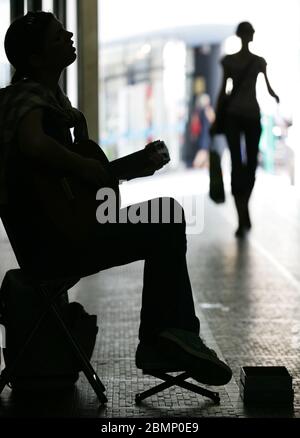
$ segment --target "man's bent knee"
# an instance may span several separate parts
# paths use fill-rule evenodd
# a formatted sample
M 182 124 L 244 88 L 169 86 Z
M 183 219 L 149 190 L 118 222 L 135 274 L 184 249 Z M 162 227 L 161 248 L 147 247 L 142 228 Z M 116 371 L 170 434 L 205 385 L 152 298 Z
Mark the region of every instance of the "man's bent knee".
M 159 203 L 159 207 L 160 219 L 161 223 L 182 224 L 185 229 L 185 216 L 183 208 L 177 200 L 173 198 L 169 197 L 158 198 Z

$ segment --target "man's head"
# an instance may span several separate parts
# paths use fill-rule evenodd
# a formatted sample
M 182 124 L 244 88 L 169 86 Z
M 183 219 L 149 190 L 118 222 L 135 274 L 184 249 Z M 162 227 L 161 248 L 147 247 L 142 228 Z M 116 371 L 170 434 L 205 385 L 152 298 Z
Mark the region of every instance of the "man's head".
M 41 71 L 61 71 L 76 59 L 75 49 L 71 38 L 74 34 L 67 32 L 53 14 L 48 12 L 29 12 L 25 15 L 15 20 L 10 26 L 7 31 L 4 44 L 7 57 L 9 61 L 16 70 L 13 80 L 15 82 L 22 78 L 29 78 L 38 76 Z

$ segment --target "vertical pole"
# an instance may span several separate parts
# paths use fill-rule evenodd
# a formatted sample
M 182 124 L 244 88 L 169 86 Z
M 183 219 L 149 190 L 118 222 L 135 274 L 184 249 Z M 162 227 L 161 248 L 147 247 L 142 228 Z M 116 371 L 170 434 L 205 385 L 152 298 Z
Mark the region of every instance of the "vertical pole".
M 84 113 L 88 123 L 90 138 L 99 143 L 98 124 L 98 37 L 98 25 L 97 0 L 92 0 L 86 1 L 78 0 L 78 59 L 79 69 L 78 73 L 79 79 L 79 94 L 78 92 L 79 109 Z
M 63 25 L 65 28 L 66 26 L 66 0 L 53 0 L 53 11 L 57 18 Z M 64 92 L 66 92 L 67 86 L 67 79 L 66 70 L 64 70 L 61 76 L 60 81 L 59 83 Z
M 15 20 L 18 17 L 24 14 L 24 0 L 11 0 L 10 3 L 10 20 L 11 22 Z
M 23 15 L 24 15 L 24 0 L 11 0 L 10 3 L 10 22 L 12 22 L 17 18 Z M 10 68 L 10 73 L 11 77 L 12 77 L 14 73 L 14 69 L 11 65 Z
M 64 27 L 66 24 L 66 0 L 53 0 L 53 9 L 54 13 L 58 19 L 63 25 Z
M 30 11 L 34 12 L 35 11 L 41 11 L 42 9 L 42 1 L 40 0 L 27 0 L 27 10 Z

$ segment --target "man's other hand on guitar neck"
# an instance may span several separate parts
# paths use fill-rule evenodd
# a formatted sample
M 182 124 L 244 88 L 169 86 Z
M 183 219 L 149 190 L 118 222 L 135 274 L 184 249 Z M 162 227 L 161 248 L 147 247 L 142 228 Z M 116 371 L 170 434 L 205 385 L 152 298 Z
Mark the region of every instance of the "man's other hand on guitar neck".
M 161 168 L 170 161 L 170 158 L 168 150 L 164 142 L 160 140 L 157 140 L 146 145 L 145 147 L 147 154 L 149 162 L 149 168 L 148 166 L 149 171 L 153 170 L 153 173 Z

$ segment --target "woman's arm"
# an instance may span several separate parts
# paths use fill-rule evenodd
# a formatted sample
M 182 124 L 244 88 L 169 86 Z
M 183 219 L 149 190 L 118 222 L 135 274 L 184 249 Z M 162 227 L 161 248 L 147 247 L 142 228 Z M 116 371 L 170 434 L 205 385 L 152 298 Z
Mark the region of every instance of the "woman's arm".
M 270 95 L 275 99 L 278 104 L 280 101 L 280 100 L 277 94 L 275 93 L 270 84 L 268 78 L 266 65 L 265 62 L 263 68 L 262 72 L 264 75 L 268 91 Z
M 99 161 L 94 159 L 85 158 L 71 151 L 64 147 L 57 141 L 45 134 L 42 124 L 42 120 L 43 114 L 42 109 L 35 109 L 26 114 L 20 123 L 17 129 L 17 138 L 20 151 L 26 156 L 38 163 L 64 175 L 72 175 L 92 184 L 103 184 L 110 180 L 105 170 Z

